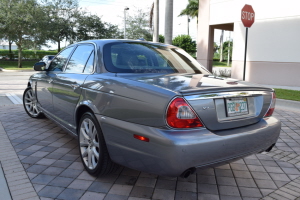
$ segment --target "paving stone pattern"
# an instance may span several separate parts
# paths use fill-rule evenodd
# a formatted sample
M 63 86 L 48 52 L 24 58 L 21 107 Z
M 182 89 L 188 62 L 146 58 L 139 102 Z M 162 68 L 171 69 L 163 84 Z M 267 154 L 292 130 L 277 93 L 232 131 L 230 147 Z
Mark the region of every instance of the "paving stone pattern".
M 164 177 L 146 173 L 122 167 L 116 173 L 96 178 L 85 172 L 79 156 L 77 140 L 69 135 L 48 119 L 33 119 L 28 116 L 21 105 L 11 105 L 9 106 L 0 106 L 0 130 L 1 123 L 16 154 L 17 161 L 21 163 L 21 167 L 16 165 L 17 172 L 13 170 L 15 161 L 11 162 L 12 169 L 5 168 L 4 171 L 11 194 L 22 194 L 24 199 L 37 199 L 33 194 L 37 194 L 40 199 L 90 199 L 121 199 L 137 200 L 148 199 L 169 199 L 228 200 L 242 199 L 246 200 L 263 199 L 295 199 L 300 198 L 300 114 L 277 109 L 276 116 L 282 120 L 281 134 L 275 149 L 271 152 L 253 155 L 229 164 L 214 168 L 198 169 L 196 173 L 185 179 L 177 177 Z M 13 187 L 10 181 L 16 181 L 7 177 L 11 177 L 10 173 L 16 173 L 14 177 L 18 177 L 19 181 L 25 180 L 26 185 L 25 189 Z M 13 152 L 12 148 L 8 152 Z

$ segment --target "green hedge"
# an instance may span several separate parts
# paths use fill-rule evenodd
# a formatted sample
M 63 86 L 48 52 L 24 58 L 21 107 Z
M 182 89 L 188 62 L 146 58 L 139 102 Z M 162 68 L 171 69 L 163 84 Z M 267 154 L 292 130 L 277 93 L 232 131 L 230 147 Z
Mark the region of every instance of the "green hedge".
M 40 59 L 46 55 L 55 55 L 59 52 L 56 51 L 53 51 L 37 50 L 36 51 L 32 50 L 25 50 L 21 52 L 23 53 L 22 54 L 23 58 L 30 59 Z M 0 48 L 0 56 L 4 56 L 10 58 L 18 58 L 18 50 L 12 50 L 12 54 L 10 56 L 9 50 L 1 50 Z

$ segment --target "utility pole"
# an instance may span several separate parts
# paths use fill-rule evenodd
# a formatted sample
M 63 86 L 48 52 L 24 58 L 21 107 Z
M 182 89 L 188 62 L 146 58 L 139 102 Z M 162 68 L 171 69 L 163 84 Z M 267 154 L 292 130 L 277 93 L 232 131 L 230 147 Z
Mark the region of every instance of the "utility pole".
M 165 15 L 165 43 L 168 44 L 172 44 L 173 25 L 173 0 L 166 0 Z
M 153 42 L 159 42 L 159 0 L 155 0 L 154 3 L 154 25 L 153 38 Z
M 130 8 L 126 7 L 124 9 L 124 39 L 126 39 L 126 10 L 130 10 L 128 9 Z

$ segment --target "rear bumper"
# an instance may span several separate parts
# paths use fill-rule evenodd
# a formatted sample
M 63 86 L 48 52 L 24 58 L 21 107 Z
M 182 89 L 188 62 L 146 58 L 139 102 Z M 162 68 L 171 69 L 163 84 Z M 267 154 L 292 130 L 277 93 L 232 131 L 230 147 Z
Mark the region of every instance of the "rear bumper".
M 177 176 L 189 168 L 194 167 L 208 167 L 219 165 L 242 158 L 249 155 L 263 151 L 269 148 L 272 144 L 276 143 L 280 133 L 281 124 L 279 120 L 274 117 L 263 119 L 257 123 L 248 126 L 222 131 L 216 131 L 212 132 L 205 128 L 184 130 L 166 129 L 162 129 L 135 124 L 97 115 L 99 121 L 103 132 L 111 159 L 115 162 L 127 167 L 138 170 L 165 176 Z M 134 138 L 133 133 L 150 138 L 150 142 L 144 142 Z

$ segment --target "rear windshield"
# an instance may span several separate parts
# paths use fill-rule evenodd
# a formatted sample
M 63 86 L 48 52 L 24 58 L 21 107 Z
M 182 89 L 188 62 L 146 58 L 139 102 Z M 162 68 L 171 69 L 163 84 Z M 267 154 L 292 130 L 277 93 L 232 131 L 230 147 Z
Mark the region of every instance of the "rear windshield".
M 104 63 L 106 68 L 109 72 L 120 73 L 192 73 L 209 74 L 209 72 L 203 67 L 192 57 L 187 53 L 181 49 L 177 48 L 167 48 L 161 45 L 149 44 L 150 43 L 120 42 L 114 42 L 116 43 L 105 44 L 103 51 L 104 59 Z

